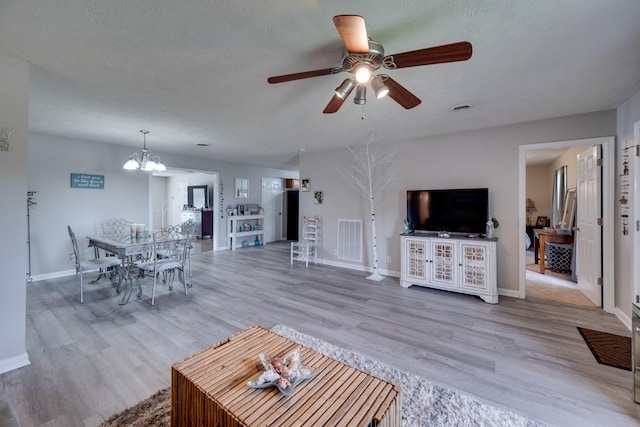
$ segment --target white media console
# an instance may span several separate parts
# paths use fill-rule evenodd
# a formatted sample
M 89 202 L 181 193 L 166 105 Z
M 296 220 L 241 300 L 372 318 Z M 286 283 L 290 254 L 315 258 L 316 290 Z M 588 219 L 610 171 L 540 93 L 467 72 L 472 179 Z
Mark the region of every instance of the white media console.
M 438 237 L 437 233 L 401 234 L 401 275 L 400 284 L 404 287 L 415 285 L 474 295 L 478 296 L 487 303 L 498 303 L 498 296 L 496 270 L 496 239 L 471 238 L 467 237 Z

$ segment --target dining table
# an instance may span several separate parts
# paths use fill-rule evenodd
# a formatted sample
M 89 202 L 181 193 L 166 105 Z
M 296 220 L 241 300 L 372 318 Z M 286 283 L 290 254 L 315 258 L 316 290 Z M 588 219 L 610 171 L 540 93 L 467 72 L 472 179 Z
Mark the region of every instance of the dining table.
M 133 289 L 133 280 L 137 273 L 136 262 L 146 260 L 153 256 L 154 248 L 154 238 L 135 238 L 128 234 L 106 234 L 102 235 L 87 236 L 89 243 L 89 247 L 101 249 L 110 254 L 119 258 L 122 263 L 122 267 L 118 269 L 120 275 L 120 279 L 116 288 L 117 293 L 124 292 L 119 304 L 124 305 L 128 303 Z M 120 283 L 124 283 L 124 289 L 120 289 Z M 141 298 L 141 289 L 139 289 L 138 298 Z M 186 241 L 186 236 L 181 240 Z M 180 277 L 181 282 L 184 280 Z M 156 237 L 156 241 L 160 240 Z

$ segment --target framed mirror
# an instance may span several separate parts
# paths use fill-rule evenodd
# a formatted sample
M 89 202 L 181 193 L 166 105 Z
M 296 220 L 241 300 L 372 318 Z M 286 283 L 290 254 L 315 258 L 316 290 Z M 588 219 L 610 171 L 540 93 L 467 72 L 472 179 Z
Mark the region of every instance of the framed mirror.
M 564 208 L 562 218 L 558 228 L 564 230 L 571 231 L 574 223 L 576 208 L 576 188 L 571 188 L 566 191 Z
M 238 198 L 248 198 L 248 182 L 249 180 L 245 178 L 235 178 L 235 197 Z
M 207 204 L 208 196 L 208 190 L 207 185 L 201 185 L 199 186 L 188 186 L 188 205 L 193 208 L 200 209 L 208 209 L 208 202 Z

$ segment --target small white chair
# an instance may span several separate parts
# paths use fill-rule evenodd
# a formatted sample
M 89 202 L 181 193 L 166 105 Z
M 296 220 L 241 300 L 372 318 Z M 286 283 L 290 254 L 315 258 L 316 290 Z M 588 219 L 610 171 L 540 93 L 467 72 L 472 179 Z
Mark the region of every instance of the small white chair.
M 104 274 L 109 269 L 115 270 L 120 267 L 120 260 L 114 257 L 96 258 L 84 260 L 80 252 L 75 234 L 72 230 L 70 226 L 68 226 L 68 230 L 73 246 L 76 269 L 76 281 L 79 277 L 80 302 L 83 303 L 83 277 L 85 272 L 98 271 Z
M 317 260 L 317 250 L 318 236 L 319 218 L 317 217 L 303 217 L 302 236 L 302 240 L 295 242 L 291 242 L 290 262 L 292 266 L 294 261 L 300 261 L 305 262 L 305 266 L 308 267 L 309 260 L 312 260 L 315 264 Z

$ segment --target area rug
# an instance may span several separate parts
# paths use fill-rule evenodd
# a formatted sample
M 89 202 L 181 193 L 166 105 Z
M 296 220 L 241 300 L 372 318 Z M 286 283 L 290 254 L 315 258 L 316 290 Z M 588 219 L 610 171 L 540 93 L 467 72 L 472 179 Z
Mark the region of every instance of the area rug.
M 578 327 L 577 328 L 597 361 L 602 364 L 630 371 L 632 370 L 632 356 L 631 349 L 632 345 L 631 338 L 604 332 Z
M 396 385 L 402 389 L 402 418 L 404 427 L 437 426 L 468 427 L 475 426 L 508 427 L 536 427 L 540 424 L 515 413 L 485 404 L 474 398 L 464 394 L 432 383 L 425 379 L 391 367 L 350 350 L 332 344 L 282 325 L 276 325 L 271 331 L 309 348 Z M 112 417 L 101 425 L 101 427 L 133 427 L 170 426 L 170 389 L 165 389 L 132 407 Z

